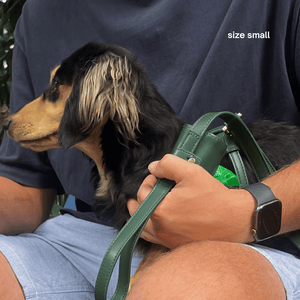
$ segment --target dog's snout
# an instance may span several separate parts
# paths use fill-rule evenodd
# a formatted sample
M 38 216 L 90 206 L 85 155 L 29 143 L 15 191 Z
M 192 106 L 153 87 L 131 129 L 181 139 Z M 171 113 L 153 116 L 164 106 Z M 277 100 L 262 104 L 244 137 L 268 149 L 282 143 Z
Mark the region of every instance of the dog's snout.
M 10 125 L 11 125 L 12 120 L 9 118 L 5 120 L 3 124 L 3 128 L 6 132 L 8 130 Z

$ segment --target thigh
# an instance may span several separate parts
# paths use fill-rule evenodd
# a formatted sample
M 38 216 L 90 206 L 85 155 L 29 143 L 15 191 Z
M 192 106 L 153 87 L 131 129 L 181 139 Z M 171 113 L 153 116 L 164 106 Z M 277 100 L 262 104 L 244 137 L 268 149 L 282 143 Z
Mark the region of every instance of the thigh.
M 17 236 L 6 236 L 0 235 L 0 250 L 9 262 L 14 272 L 24 291 L 26 299 L 52 300 L 71 300 L 94 299 L 94 286 L 102 259 L 107 249 L 117 233 L 113 228 L 89 222 L 75 218 L 71 216 L 62 216 L 49 220 L 43 224 L 32 234 L 24 234 Z M 108 296 L 112 298 L 118 277 L 117 269 L 112 275 L 112 283 L 109 287 Z M 135 256 L 133 260 L 132 272 L 134 272 L 141 258 Z
M 22 288 L 26 299 L 52 300 L 53 299 L 61 300 L 94 299 L 93 294 L 93 288 L 83 275 L 59 252 L 45 241 L 38 239 L 37 240 L 21 236 L 7 237 L 0 235 L 0 250 L 3 254 L 11 267 L 19 284 Z
M 23 300 L 25 299 L 24 295 L 23 290 L 14 273 L 9 263 L 0 251 L 0 268 L 1 272 L 0 277 L 0 291 L 1 299 L 6 300 Z
M 286 299 L 284 287 L 280 278 L 268 260 L 258 252 L 244 245 L 224 242 L 207 242 L 194 243 L 178 248 L 161 258 L 145 271 L 135 285 L 127 298 L 129 300 L 141 299 L 145 300 L 156 299 L 164 300 L 195 299 L 234 299 L 279 300 Z

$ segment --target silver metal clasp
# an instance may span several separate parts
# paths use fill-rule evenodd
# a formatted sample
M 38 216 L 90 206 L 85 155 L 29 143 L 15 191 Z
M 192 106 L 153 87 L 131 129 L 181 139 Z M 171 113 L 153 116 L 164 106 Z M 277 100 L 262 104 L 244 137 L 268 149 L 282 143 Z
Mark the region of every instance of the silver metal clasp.
M 194 164 L 196 163 L 196 159 L 193 157 L 189 157 L 188 156 L 187 161 Z
M 229 130 L 227 125 L 225 125 L 222 129 L 222 131 L 226 134 L 230 136 L 232 136 L 231 132 L 229 131 L 231 130 Z

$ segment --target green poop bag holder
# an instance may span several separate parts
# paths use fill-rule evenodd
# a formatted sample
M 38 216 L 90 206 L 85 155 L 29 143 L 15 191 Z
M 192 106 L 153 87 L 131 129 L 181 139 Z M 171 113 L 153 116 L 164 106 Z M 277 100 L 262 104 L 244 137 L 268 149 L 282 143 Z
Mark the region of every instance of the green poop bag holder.
M 264 153 L 258 145 L 247 127 L 241 119 L 240 115 L 229 112 L 212 112 L 204 115 L 192 125 L 186 124 L 183 128 L 177 141 L 172 151 L 173 154 L 184 159 L 201 166 L 223 183 L 228 186 L 237 186 L 244 187 L 248 185 L 248 181 L 243 163 L 240 154 L 240 150 L 245 154 L 253 169 L 259 182 L 274 171 L 276 171 Z M 107 300 L 107 291 L 112 272 L 118 259 L 120 258 L 118 283 L 114 294 L 111 300 L 121 300 L 125 298 L 127 294 L 130 278 L 130 271 L 132 256 L 137 242 L 146 224 L 154 210 L 170 190 L 174 187 L 175 183 L 166 179 L 158 179 L 156 184 L 148 196 L 139 207 L 135 213 L 121 230 L 109 247 L 103 259 L 96 282 L 95 291 L 95 300 Z M 234 168 L 234 174 L 230 171 L 220 166 L 220 162 L 227 154 Z M 221 118 L 225 123 L 224 127 L 209 128 L 216 118 Z

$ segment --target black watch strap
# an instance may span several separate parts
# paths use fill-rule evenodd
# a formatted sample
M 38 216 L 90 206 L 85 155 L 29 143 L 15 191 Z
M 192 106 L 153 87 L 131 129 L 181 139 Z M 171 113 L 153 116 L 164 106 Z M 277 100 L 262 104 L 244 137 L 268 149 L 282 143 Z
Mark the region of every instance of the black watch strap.
M 255 183 L 245 187 L 243 188 L 247 190 L 254 196 L 257 202 L 257 206 L 260 206 L 266 203 L 275 199 L 277 199 L 276 198 L 270 188 L 266 185 L 262 183 Z

